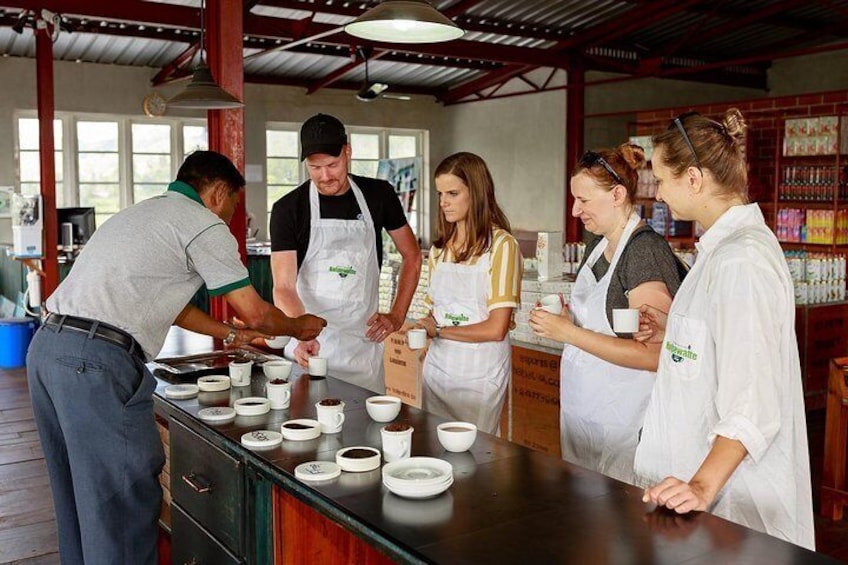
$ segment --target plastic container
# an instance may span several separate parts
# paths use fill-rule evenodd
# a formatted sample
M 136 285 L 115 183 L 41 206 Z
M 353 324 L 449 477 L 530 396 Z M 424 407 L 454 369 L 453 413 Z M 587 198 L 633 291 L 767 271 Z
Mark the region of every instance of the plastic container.
M 37 326 L 36 320 L 32 318 L 0 318 L 0 368 L 9 369 L 24 367 L 26 363 L 26 356 L 28 348 Z

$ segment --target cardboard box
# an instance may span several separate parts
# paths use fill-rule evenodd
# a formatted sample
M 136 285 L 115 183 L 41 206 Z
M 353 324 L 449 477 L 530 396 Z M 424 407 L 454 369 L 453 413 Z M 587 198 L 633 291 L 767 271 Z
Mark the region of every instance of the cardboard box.
M 562 253 L 563 249 L 563 235 L 561 231 L 556 232 L 539 232 L 537 236 L 537 246 L 536 250 L 537 268 L 538 276 L 539 280 L 544 280 L 561 277 L 563 265 Z
M 408 348 L 406 332 L 414 325 L 406 324 L 400 330 L 390 335 L 384 342 L 384 371 L 387 394 L 399 397 L 406 404 L 419 408 L 421 407 L 423 378 L 422 373 L 427 347 L 419 350 L 412 350 Z

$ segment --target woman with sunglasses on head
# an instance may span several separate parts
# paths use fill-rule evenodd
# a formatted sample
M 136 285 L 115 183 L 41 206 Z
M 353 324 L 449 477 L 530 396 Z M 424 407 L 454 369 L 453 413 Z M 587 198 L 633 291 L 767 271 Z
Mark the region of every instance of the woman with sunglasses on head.
M 645 307 L 639 340 L 663 343 L 657 379 L 646 415 L 634 465 L 642 486 L 647 486 L 644 499 L 681 513 L 703 510 L 813 550 L 814 544 L 811 488 L 803 394 L 796 338 L 793 284 L 781 248 L 756 204 L 748 204 L 746 163 L 743 148 L 746 126 L 740 111 L 731 108 L 720 123 L 694 113 L 674 119 L 666 132 L 654 137 L 653 171 L 659 182 L 656 198 L 666 202 L 676 219 L 698 221 L 706 230 L 698 244 L 698 259 L 675 297 L 668 315 Z
M 613 332 L 612 311 L 619 308 L 638 308 L 646 303 L 666 312 L 685 272 L 666 241 L 646 224 L 635 211 L 634 200 L 638 179 L 637 171 L 645 165 L 644 151 L 637 145 L 624 144 L 616 149 L 585 153 L 574 170 L 571 179 L 571 190 L 574 200 L 572 215 L 581 219 L 586 229 L 597 237 L 589 242 L 572 291 L 570 303 L 560 316 L 538 309 L 531 312 L 530 325 L 536 334 L 565 343 L 560 370 L 560 439 L 563 459 L 629 483 L 634 484 L 633 460 L 643 416 L 654 382 L 654 374 L 659 356 L 659 344 L 635 342 L 628 333 L 620 336 Z
M 497 431 L 511 373 L 511 348 L 508 335 L 514 309 L 519 305 L 522 270 L 522 260 L 517 240 L 511 235 L 509 222 L 496 201 L 492 177 L 484 161 L 478 155 L 462 152 L 447 157 L 436 168 L 434 176 L 439 199 L 439 235 L 430 251 L 429 260 L 430 284 L 427 300 L 432 309 L 431 314 L 420 322 L 432 339 L 423 368 L 423 405 L 426 410 L 447 418 L 475 423 L 480 430 L 490 433 Z

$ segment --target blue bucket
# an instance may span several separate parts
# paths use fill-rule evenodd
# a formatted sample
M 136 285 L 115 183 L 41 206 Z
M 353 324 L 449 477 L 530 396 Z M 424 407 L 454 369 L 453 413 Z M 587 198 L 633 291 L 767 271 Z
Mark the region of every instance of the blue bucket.
M 28 348 L 37 326 L 36 320 L 32 318 L 0 318 L 0 368 L 7 369 L 19 368 L 26 365 L 26 356 Z

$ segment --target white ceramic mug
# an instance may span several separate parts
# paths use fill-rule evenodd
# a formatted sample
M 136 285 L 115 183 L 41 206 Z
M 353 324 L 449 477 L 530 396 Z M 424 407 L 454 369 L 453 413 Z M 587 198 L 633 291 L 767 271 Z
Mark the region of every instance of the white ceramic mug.
M 544 296 L 539 302 L 540 304 L 540 308 L 548 312 L 556 315 L 560 315 L 563 307 L 562 298 L 558 293 Z
M 381 434 L 383 457 L 386 462 L 393 462 L 410 457 L 411 451 L 411 439 L 414 429 L 410 426 L 407 430 L 401 431 L 388 431 L 385 426 L 381 430 Z
M 291 383 L 287 381 L 283 383 L 274 383 L 273 380 L 266 382 L 266 395 L 271 402 L 271 408 L 275 410 L 285 409 L 289 407 L 291 396 Z
M 250 386 L 253 361 L 245 361 L 241 362 L 237 361 L 233 361 L 229 363 L 229 373 L 232 387 Z
M 274 359 L 265 362 L 262 366 L 265 376 L 269 379 L 280 379 L 287 380 L 291 373 L 293 362 L 283 359 Z
M 634 333 L 638 331 L 639 327 L 639 309 L 613 309 L 613 331 L 620 334 L 625 333 Z
M 322 433 L 327 434 L 331 434 L 340 432 L 345 419 L 344 409 L 345 403 L 341 401 L 336 405 L 322 405 L 321 402 L 316 403 L 317 419 L 321 425 Z
M 415 328 L 408 330 L 407 335 L 408 347 L 413 350 L 425 348 L 427 335 L 426 330 L 422 328 Z
M 309 357 L 308 362 L 308 371 L 309 375 L 314 376 L 327 376 L 327 359 L 320 357 Z

